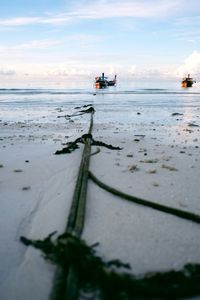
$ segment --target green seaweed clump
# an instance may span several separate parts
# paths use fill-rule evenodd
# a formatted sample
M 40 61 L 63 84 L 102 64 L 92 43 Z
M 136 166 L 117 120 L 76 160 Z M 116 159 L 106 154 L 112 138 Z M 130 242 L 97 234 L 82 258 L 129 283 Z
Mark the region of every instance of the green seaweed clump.
M 170 271 L 162 273 L 161 272 L 148 274 L 141 278 L 137 278 L 129 273 L 125 272 L 120 272 L 118 268 L 130 269 L 129 265 L 125 264 L 118 260 L 114 260 L 106 262 L 101 257 L 97 255 L 95 249 L 98 244 L 89 246 L 82 240 L 68 233 L 65 233 L 52 240 L 53 233 L 43 240 L 31 240 L 21 236 L 21 242 L 28 246 L 30 245 L 34 247 L 42 250 L 44 254 L 44 258 L 60 266 L 63 271 L 64 276 L 63 280 L 65 283 L 71 266 L 75 272 L 78 290 L 81 298 L 97 300 L 121 300 L 144 299 L 178 299 L 200 295 L 200 264 L 188 264 L 180 271 Z M 63 299 L 63 293 L 58 293 L 56 299 Z

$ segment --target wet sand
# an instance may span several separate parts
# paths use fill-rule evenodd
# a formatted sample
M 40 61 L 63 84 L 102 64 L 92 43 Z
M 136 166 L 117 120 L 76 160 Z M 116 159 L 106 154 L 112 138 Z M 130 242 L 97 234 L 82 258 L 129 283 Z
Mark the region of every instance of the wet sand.
M 72 141 L 88 131 L 89 116 L 85 115 L 60 122 L 47 122 L 43 123 L 31 121 L 17 122 L 8 120 L 0 121 L 0 149 L 1 231 L 1 254 L 2 259 L 0 264 L 1 282 L 1 298 L 5 300 L 20 299 L 47 299 L 51 288 L 55 267 L 44 261 L 39 250 L 27 248 L 20 243 L 19 239 L 21 235 L 36 239 L 45 237 L 54 230 L 62 233 L 66 224 L 81 157 L 83 146 L 69 154 L 54 156 L 55 151 L 61 149 L 64 143 Z M 143 110 L 136 110 L 131 113 L 134 117 L 132 122 L 121 122 L 120 115 L 124 112 L 115 112 L 112 118 L 107 119 L 102 111 L 97 110 L 94 119 L 93 137 L 99 141 L 121 147 L 123 150 L 111 150 L 104 147 L 92 146 L 93 153 L 100 147 L 100 152 L 91 157 L 90 170 L 103 182 L 124 192 L 141 198 L 195 213 L 200 215 L 200 194 L 199 179 L 200 159 L 199 134 L 200 130 L 198 117 L 190 122 L 185 122 L 184 115 L 172 115 L 179 112 L 175 110 L 167 112 L 167 120 L 154 122 L 152 116 L 146 123 Z M 200 243 L 199 225 L 189 221 L 128 202 L 110 194 L 101 189 L 89 180 L 85 227 L 82 237 L 90 244 L 99 242 L 98 252 L 107 259 L 118 259 L 131 264 L 133 274 L 141 275 L 147 272 L 180 269 L 188 262 L 200 263 L 199 249 Z M 60 110 L 61 115 L 65 113 Z

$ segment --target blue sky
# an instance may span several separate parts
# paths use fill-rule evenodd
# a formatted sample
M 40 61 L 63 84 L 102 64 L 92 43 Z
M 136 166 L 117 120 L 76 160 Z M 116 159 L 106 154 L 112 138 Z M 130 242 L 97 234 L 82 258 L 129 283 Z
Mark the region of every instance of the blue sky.
M 94 1 L 88 0 L 14 0 L 0 0 L 0 77 L 17 76 L 23 78 L 23 76 L 60 77 L 81 75 L 82 76 L 92 76 L 103 71 L 109 74 L 119 73 L 125 76 L 136 75 L 141 78 L 150 76 L 165 77 L 181 76 L 189 72 L 197 75 L 200 67 L 200 4 L 199 0 L 141 0 L 98 0 Z

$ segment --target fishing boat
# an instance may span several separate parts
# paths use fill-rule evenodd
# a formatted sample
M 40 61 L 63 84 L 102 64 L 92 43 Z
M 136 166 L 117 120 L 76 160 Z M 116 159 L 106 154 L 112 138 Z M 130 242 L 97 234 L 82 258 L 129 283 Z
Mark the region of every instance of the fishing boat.
M 95 87 L 98 89 L 106 88 L 108 86 L 107 82 L 107 79 L 104 75 L 104 73 L 102 73 L 102 76 L 95 77 Z
M 188 74 L 188 77 L 184 77 L 182 80 L 181 85 L 183 87 L 192 87 L 193 83 L 197 82 L 193 80 L 194 79 L 190 77 L 190 74 Z
M 116 83 L 116 76 L 117 78 L 116 74 L 113 80 L 108 80 L 108 77 L 105 77 L 104 73 L 102 73 L 102 75 L 98 77 L 95 77 L 95 87 L 98 89 L 106 88 L 108 86 L 114 86 Z

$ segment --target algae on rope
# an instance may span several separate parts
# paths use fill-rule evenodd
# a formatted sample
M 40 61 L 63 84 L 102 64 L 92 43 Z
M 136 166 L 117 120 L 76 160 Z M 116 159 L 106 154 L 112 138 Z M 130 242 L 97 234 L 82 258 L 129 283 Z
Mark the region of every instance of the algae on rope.
M 65 118 L 69 118 L 78 116 L 89 113 L 94 113 L 95 111 L 95 110 L 92 106 L 90 107 L 89 108 L 84 110 L 80 110 L 80 111 L 75 113 L 71 115 L 56 116 L 58 117 L 56 118 L 63 118 L 61 117 Z
M 55 233 L 54 231 L 43 240 L 31 240 L 21 236 L 21 242 L 27 246 L 32 246 L 41 250 L 44 254 L 44 258 L 59 266 L 64 269 L 66 275 L 66 268 L 72 266 L 77 275 L 79 295 L 84 295 L 84 299 L 113 300 L 153 299 L 182 299 L 186 297 L 191 297 L 200 295 L 200 264 L 186 264 L 182 270 L 178 271 L 159 272 L 155 273 L 147 274 L 142 278 L 138 278 L 126 272 L 120 272 L 119 269 L 130 269 L 130 266 L 121 262 L 120 260 L 104 261 L 101 257 L 96 254 L 96 248 L 98 243 L 88 246 L 86 242 L 68 233 L 64 233 L 53 240 L 52 238 Z M 55 299 L 63 300 L 63 295 L 57 295 Z M 61 279 L 65 281 L 66 277 Z
M 121 150 L 123 149 L 117 146 L 114 146 L 110 144 L 107 144 L 101 141 L 94 140 L 92 134 L 88 133 L 90 134 L 85 134 L 75 140 L 75 141 L 67 143 L 67 147 L 65 147 L 61 150 L 57 150 L 55 153 L 56 155 L 70 153 L 75 150 L 79 148 L 78 143 L 86 144 L 85 143 L 86 139 L 90 139 L 91 145 L 92 146 L 100 146 L 105 147 L 112 150 Z

